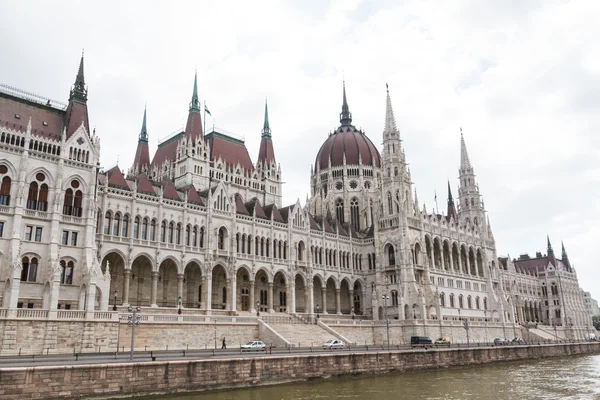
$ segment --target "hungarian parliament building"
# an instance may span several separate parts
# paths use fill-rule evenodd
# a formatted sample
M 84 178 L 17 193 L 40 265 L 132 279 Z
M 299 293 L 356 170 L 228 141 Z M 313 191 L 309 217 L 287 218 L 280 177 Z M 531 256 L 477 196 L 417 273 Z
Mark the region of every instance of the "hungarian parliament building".
M 355 127 L 344 87 L 338 129 L 324 136 L 311 169 L 310 195 L 306 203 L 282 204 L 283 174 L 275 153 L 278 129 L 270 127 L 266 103 L 259 153 L 253 162 L 242 138 L 217 130 L 204 131 L 196 78 L 184 129 L 160 142 L 152 157 L 149 150 L 149 131 L 144 110 L 133 165 L 100 169 L 101 135 L 90 129 L 83 55 L 66 105 L 4 84 L 0 88 L 0 292 L 2 309 L 23 309 L 108 311 L 115 306 L 134 306 L 236 315 L 259 313 L 339 316 L 345 314 L 361 319 L 446 320 L 465 318 L 511 324 L 533 323 L 561 327 L 592 325 L 576 273 L 563 246 L 556 254 L 548 238 L 546 252 L 514 259 L 500 257 L 462 130 L 457 155 L 459 189 L 453 194 L 449 182 L 446 212 L 432 212 L 419 204 L 389 94 L 382 93 L 382 146 L 376 146 L 365 132 Z

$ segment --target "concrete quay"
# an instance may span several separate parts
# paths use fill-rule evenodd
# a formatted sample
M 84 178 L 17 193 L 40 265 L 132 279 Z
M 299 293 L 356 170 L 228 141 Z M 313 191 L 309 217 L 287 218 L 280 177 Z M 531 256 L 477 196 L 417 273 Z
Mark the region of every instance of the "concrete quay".
M 600 342 L 570 343 L 545 345 L 434 349 L 396 350 L 389 352 L 345 352 L 304 355 L 275 355 L 267 357 L 239 357 L 223 359 L 141 362 L 114 364 L 30 367 L 26 368 L 0 368 L 0 398 L 7 400 L 14 400 L 26 398 L 39 399 L 55 399 L 104 398 L 137 396 L 276 384 L 286 382 L 327 378 L 333 376 L 398 372 L 421 369 L 483 364 L 497 362 L 600 353 Z

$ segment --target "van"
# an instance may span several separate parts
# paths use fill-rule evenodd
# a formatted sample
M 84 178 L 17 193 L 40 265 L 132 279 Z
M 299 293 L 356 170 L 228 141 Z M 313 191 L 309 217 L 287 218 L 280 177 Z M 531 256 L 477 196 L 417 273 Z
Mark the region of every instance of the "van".
M 423 345 L 427 344 L 431 345 L 432 344 L 432 340 L 428 337 L 422 336 L 412 336 L 411 339 L 411 345 Z

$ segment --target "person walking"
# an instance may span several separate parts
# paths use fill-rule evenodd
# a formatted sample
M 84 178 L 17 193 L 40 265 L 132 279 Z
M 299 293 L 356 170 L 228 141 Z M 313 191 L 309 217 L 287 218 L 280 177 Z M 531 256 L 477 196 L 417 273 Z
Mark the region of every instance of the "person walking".
M 222 340 L 222 345 L 221 349 L 226 349 L 226 339 L 224 336 Z

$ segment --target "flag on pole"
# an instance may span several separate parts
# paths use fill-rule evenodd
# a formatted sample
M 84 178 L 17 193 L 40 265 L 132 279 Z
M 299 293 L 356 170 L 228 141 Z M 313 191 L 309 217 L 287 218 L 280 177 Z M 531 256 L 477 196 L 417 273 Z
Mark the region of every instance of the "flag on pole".
M 212 116 L 211 112 L 209 110 L 208 108 L 207 110 L 206 103 L 204 103 L 204 110 L 205 114 L 211 115 Z

